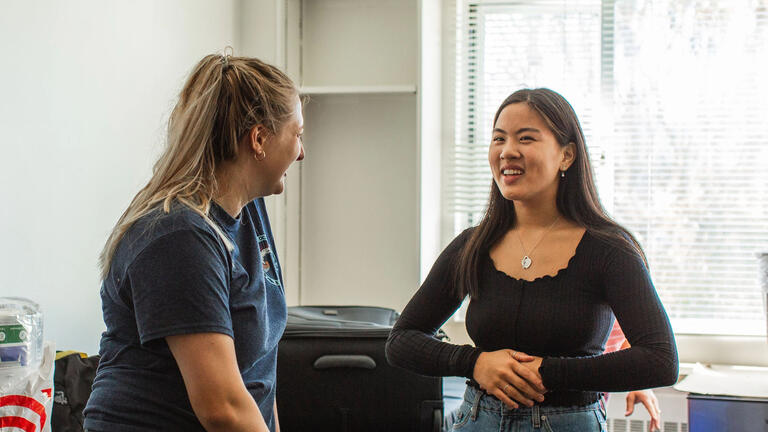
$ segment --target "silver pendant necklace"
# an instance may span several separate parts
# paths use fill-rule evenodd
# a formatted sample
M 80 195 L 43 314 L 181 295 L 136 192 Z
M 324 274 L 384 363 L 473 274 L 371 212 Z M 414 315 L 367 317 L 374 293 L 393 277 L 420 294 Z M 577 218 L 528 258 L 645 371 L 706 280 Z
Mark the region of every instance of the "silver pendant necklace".
M 538 241 L 530 251 L 531 252 L 526 252 L 525 248 L 522 241 L 520 234 L 516 231 L 517 236 L 524 254 L 521 263 L 523 269 L 529 269 L 532 265 L 532 260 L 529 255 L 531 255 L 536 248 L 541 242 L 548 232 L 552 229 L 559 219 L 560 215 L 552 222 L 552 223 L 544 232 L 541 236 Z

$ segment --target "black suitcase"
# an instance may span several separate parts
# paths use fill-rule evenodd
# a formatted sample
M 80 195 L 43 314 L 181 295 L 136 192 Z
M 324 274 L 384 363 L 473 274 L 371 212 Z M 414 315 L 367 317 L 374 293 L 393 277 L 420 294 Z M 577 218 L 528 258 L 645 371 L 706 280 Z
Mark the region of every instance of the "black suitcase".
M 283 432 L 328 431 L 355 432 L 359 431 L 384 432 L 400 431 L 436 432 L 441 430 L 443 414 L 442 381 L 441 377 L 428 377 L 390 366 L 385 359 L 385 344 L 389 333 L 398 315 L 392 309 L 355 306 L 304 306 L 288 308 L 288 323 L 278 351 L 277 379 L 277 399 L 280 427 Z

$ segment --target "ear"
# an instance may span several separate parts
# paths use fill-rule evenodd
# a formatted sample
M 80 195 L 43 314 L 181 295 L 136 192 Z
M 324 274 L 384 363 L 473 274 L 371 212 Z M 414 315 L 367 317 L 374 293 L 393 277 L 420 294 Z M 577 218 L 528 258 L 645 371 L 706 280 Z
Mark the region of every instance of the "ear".
M 264 154 L 264 144 L 266 143 L 268 132 L 267 128 L 260 124 L 253 127 L 249 132 L 247 136 L 247 143 L 249 151 L 255 154 Z
M 562 159 L 560 169 L 563 170 L 567 170 L 575 160 L 576 148 L 575 142 L 569 142 L 567 146 L 562 149 Z

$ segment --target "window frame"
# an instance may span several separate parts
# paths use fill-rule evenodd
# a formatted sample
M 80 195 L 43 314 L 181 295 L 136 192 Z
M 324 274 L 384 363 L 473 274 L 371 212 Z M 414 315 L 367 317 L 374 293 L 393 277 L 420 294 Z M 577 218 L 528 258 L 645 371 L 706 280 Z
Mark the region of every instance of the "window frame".
M 456 50 L 464 50 L 464 35 L 457 33 L 457 18 L 465 19 L 469 4 L 498 4 L 511 3 L 509 0 L 453 0 L 444 3 L 442 12 L 443 26 L 443 101 L 442 117 L 443 147 L 443 179 L 447 178 L 445 166 L 448 162 L 447 155 L 451 154 L 458 133 L 462 133 L 462 128 L 457 128 L 456 124 L 462 117 L 456 110 L 457 99 L 456 94 L 462 90 L 457 87 L 458 68 L 463 67 L 457 63 Z M 768 366 L 768 336 L 743 336 L 695 334 L 675 332 L 680 362 L 733 365 Z M 436 259 L 440 252 L 453 238 L 453 217 L 446 204 L 441 211 L 441 248 L 422 252 L 422 257 Z M 613 194 L 613 187 L 603 179 L 598 184 L 602 197 Z M 602 0 L 603 17 L 610 14 L 605 14 L 606 7 L 612 11 L 614 0 Z M 464 317 L 458 312 L 449 321 L 464 323 Z M 444 183 L 439 185 L 445 203 L 446 188 Z M 541 3 L 535 0 L 512 2 L 513 3 Z M 459 335 L 456 340 L 469 340 L 467 335 Z M 605 162 L 611 172 L 611 160 Z M 609 158 L 611 150 L 602 152 Z M 607 175 L 612 178 L 612 172 Z M 422 280 L 427 275 L 423 273 Z M 468 54 L 464 51 L 462 55 Z

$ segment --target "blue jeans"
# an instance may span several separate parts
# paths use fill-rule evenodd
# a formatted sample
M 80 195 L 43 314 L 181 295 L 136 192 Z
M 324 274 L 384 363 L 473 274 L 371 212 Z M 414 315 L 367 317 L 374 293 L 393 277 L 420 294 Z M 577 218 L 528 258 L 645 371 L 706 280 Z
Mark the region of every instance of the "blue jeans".
M 523 407 L 513 410 L 509 408 L 496 398 L 468 385 L 464 395 L 464 401 L 456 412 L 446 418 L 445 430 L 473 432 L 487 432 L 491 431 L 508 432 L 607 432 L 606 414 L 599 401 L 586 406 L 554 407 L 545 406 Z

